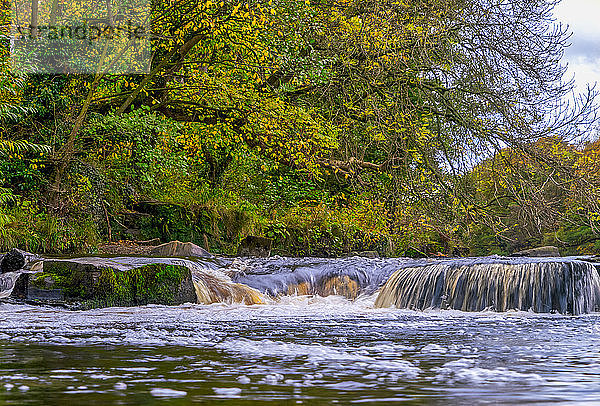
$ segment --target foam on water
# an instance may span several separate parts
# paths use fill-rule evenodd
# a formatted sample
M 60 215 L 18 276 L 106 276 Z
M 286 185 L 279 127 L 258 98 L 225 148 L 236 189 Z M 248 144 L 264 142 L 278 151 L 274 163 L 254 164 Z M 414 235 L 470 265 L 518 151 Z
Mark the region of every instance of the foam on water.
M 467 367 L 454 365 L 451 363 L 447 363 L 441 368 L 432 369 L 438 374 L 433 378 L 435 382 L 450 384 L 462 383 L 463 384 L 503 384 L 518 383 L 522 385 L 541 385 L 547 382 L 538 374 L 534 373 L 521 373 L 502 367 L 491 369 L 476 367 Z
M 600 361 L 595 350 L 600 344 L 599 316 L 595 314 L 576 317 L 526 312 L 495 313 L 491 312 L 429 311 L 425 312 L 373 307 L 374 296 L 366 296 L 354 301 L 338 296 L 324 297 L 282 297 L 278 303 L 259 305 L 226 304 L 113 308 L 74 312 L 58 309 L 0 304 L 0 345 L 4 346 L 5 361 L 0 368 L 0 388 L 13 396 L 26 396 L 30 393 L 63 394 L 80 397 L 101 396 L 105 399 L 132 393 L 157 399 L 184 398 L 209 401 L 213 397 L 239 398 L 263 402 L 297 399 L 307 401 L 364 401 L 380 399 L 420 399 L 423 403 L 455 399 L 473 404 L 479 396 L 508 402 L 557 399 L 600 400 L 589 391 L 600 394 Z M 48 359 L 49 369 L 25 367 L 17 374 L 11 363 L 27 359 Z M 30 387 L 26 393 L 16 389 L 22 386 Z M 9 374 L 1 368 L 13 369 Z
M 183 397 L 187 395 L 187 392 L 183 391 L 180 391 L 167 388 L 154 388 L 149 392 L 153 395 L 151 396 L 166 398 Z

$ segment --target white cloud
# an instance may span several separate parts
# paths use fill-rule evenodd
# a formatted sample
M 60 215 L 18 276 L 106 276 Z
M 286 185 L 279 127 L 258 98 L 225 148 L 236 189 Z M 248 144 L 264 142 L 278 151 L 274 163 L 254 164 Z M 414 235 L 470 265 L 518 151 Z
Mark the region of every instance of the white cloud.
M 570 25 L 573 30 L 579 35 L 583 37 L 587 37 L 591 36 L 600 39 L 600 26 L 597 19 L 600 15 L 600 1 L 596 0 L 564 0 L 555 8 L 555 16 L 560 20 Z
M 584 91 L 587 84 L 592 85 L 596 82 L 598 82 L 597 90 L 600 90 L 599 85 L 600 87 L 600 66 L 596 63 L 590 63 L 589 59 L 579 57 L 581 58 L 571 58 L 569 61 L 569 69 L 566 75 L 569 78 L 575 76 L 577 87 L 579 91 Z
M 577 87 L 579 91 L 584 91 L 588 84 L 600 83 L 600 0 L 563 0 L 557 7 L 555 11 L 555 15 L 560 21 L 569 25 L 569 29 L 574 33 L 571 39 L 572 46 L 566 52 L 565 59 L 569 64 L 568 76 L 575 76 Z

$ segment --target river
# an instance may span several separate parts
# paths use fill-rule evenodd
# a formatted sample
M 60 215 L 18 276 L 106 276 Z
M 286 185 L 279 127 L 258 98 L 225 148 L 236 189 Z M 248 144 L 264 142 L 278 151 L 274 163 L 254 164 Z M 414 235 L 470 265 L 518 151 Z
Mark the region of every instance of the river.
M 3 303 L 0 308 L 0 403 L 48 405 L 209 404 L 394 404 L 470 405 L 477 404 L 600 404 L 600 318 L 598 313 L 576 316 L 515 311 L 502 313 L 447 310 L 416 311 L 374 307 L 375 295 L 364 295 L 354 301 L 338 296 L 286 296 L 265 305 L 191 304 L 174 307 L 152 306 L 77 311 Z

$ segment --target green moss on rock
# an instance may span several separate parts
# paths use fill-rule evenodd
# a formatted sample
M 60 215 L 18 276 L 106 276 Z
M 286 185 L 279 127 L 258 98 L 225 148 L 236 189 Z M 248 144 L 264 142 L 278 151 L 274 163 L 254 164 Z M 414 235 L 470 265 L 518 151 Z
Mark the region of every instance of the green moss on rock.
M 125 270 L 120 270 L 110 266 L 104 266 L 71 260 L 52 260 L 44 264 L 44 272 L 31 278 L 29 285 L 37 289 L 61 289 L 66 302 L 79 303 L 79 308 L 93 308 L 113 306 L 134 306 L 151 304 L 175 305 L 196 300 L 190 271 L 187 267 L 178 265 L 158 263 Z
M 38 273 L 40 274 L 35 274 L 31 276 L 30 285 L 38 289 L 50 289 L 59 287 L 64 285 L 64 278 L 61 276 L 56 274 Z

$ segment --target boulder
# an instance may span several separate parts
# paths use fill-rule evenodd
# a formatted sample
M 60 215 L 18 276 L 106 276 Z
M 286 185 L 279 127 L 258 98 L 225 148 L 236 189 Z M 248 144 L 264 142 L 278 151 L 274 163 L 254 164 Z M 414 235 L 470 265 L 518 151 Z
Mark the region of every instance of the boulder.
M 30 271 L 35 271 L 40 269 L 41 265 L 42 257 L 25 251 L 20 250 L 15 248 L 6 254 L 1 256 L 0 257 L 0 273 L 13 272 L 21 270 Z
M 162 244 L 151 249 L 150 252 L 151 255 L 165 257 L 213 257 L 210 253 L 204 249 L 190 242 L 185 243 L 178 241 L 173 241 L 168 243 Z
M 558 248 L 553 246 L 546 246 L 520 251 L 512 254 L 511 256 L 516 257 L 559 257 L 561 256 Z
M 237 251 L 237 255 L 244 257 L 266 257 L 270 256 L 272 245 L 272 240 L 267 238 L 261 237 L 252 236 L 248 236 L 240 242 Z
M 0 273 L 13 272 L 21 269 L 25 266 L 26 262 L 25 256 L 23 251 L 17 249 L 13 249 L 4 255 L 0 264 Z
M 16 282 L 11 297 L 44 304 L 61 304 L 73 308 L 84 309 L 113 306 L 134 306 L 150 304 L 176 305 L 188 302 L 196 303 L 196 295 L 190 270 L 187 266 L 166 262 L 152 263 L 149 259 L 121 258 L 77 258 L 66 260 L 44 260 L 42 272 L 22 274 Z

